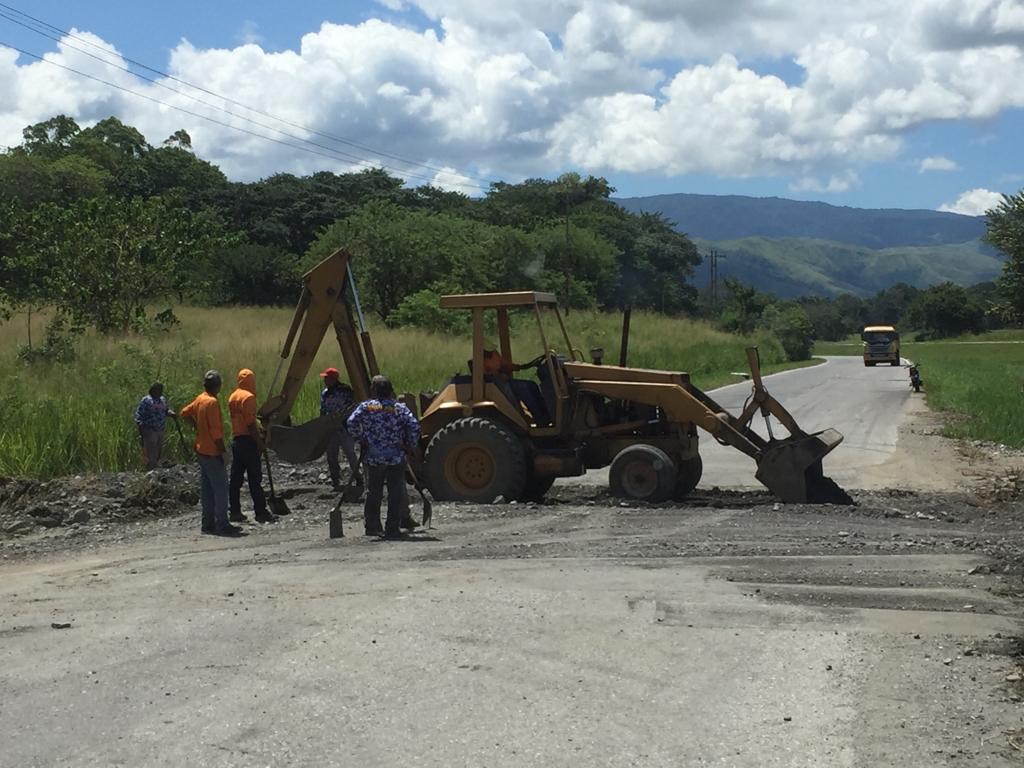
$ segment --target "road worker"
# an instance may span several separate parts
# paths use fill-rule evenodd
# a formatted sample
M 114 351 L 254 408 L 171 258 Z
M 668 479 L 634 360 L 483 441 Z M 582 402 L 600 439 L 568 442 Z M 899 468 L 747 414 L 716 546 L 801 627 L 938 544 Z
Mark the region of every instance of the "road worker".
M 277 517 L 269 512 L 261 484 L 262 476 L 260 458 L 263 448 L 263 441 L 257 419 L 257 409 L 255 375 L 249 368 L 243 368 L 237 374 L 237 387 L 230 395 L 228 405 L 233 437 L 232 446 L 232 461 L 229 485 L 229 522 L 248 522 L 240 507 L 240 492 L 243 480 L 246 476 L 253 503 L 256 522 L 272 523 L 277 521 Z
M 168 405 L 163 395 L 164 387 L 161 382 L 154 382 L 149 389 L 148 394 L 139 403 L 135 411 L 134 416 L 142 443 L 146 471 L 157 469 L 161 457 L 166 417 L 176 418 L 176 414 Z
M 352 437 L 343 420 L 338 429 L 331 433 L 326 450 L 326 457 L 332 485 L 336 491 L 342 488 L 340 475 L 339 450 L 343 451 L 354 478 L 355 486 L 363 486 L 363 481 Z M 319 374 L 325 383 L 321 393 L 320 406 L 320 416 L 332 414 L 345 413 L 354 407 L 355 401 L 353 390 L 347 383 L 341 381 L 338 368 L 329 367 Z
M 535 381 L 513 378 L 512 374 L 532 366 L 519 365 L 509 361 L 505 361 L 492 342 L 485 340 L 484 347 L 484 374 L 501 386 L 509 387 L 515 400 L 524 404 L 532 416 L 536 426 L 547 426 L 551 424 L 551 419 L 540 388 Z
M 382 535 L 388 539 L 400 538 L 402 525 L 408 522 L 408 498 L 405 486 L 406 457 L 415 450 L 420 434 L 419 423 L 410 410 L 396 399 L 394 388 L 386 376 L 374 376 L 370 383 L 371 399 L 359 404 L 347 421 L 350 434 L 363 443 L 367 468 L 367 491 L 364 509 L 365 535 Z M 388 489 L 388 510 L 385 524 L 382 529 L 380 518 L 384 486 Z
M 199 394 L 193 401 L 180 410 L 180 415 L 196 428 L 195 448 L 200 470 L 200 493 L 202 509 L 201 531 L 205 534 L 225 536 L 239 536 L 242 530 L 228 522 L 228 487 L 224 456 L 225 452 L 224 433 L 220 407 L 217 398 L 222 386 L 221 374 L 215 370 L 208 370 L 203 379 L 204 392 Z

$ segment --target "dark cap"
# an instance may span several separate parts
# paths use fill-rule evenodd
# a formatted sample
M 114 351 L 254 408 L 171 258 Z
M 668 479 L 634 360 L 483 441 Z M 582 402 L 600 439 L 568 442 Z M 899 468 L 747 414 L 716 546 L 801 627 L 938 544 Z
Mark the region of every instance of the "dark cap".
M 204 383 L 219 382 L 223 380 L 219 371 L 215 369 L 209 369 L 204 375 L 203 379 Z

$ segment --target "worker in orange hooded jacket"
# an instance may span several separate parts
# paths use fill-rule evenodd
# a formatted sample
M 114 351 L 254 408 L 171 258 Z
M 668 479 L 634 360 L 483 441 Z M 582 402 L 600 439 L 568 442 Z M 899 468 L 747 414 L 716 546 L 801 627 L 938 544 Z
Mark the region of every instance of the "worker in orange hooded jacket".
M 238 372 L 237 387 L 230 395 L 228 405 L 233 436 L 232 447 L 232 462 L 229 485 L 229 520 L 233 522 L 246 522 L 247 518 L 241 513 L 240 494 L 243 478 L 247 477 L 250 492 L 253 501 L 256 521 L 261 523 L 274 522 L 278 519 L 268 511 L 261 483 L 262 478 L 260 460 L 263 446 L 257 418 L 255 375 L 250 369 L 244 368 Z

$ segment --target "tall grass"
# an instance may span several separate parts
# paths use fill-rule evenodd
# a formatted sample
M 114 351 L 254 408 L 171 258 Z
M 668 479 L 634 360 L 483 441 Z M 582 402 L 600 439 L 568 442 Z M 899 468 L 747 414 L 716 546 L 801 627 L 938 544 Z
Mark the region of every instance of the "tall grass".
M 27 338 L 23 316 L 0 326 L 0 475 L 52 476 L 85 471 L 116 470 L 141 467 L 141 450 L 131 414 L 153 380 L 162 380 L 172 407 L 178 408 L 200 392 L 203 371 L 214 366 L 224 374 L 223 404 L 241 367 L 255 370 L 259 398 L 267 397 L 292 312 L 284 308 L 179 308 L 175 310 L 182 324 L 169 333 L 151 337 L 84 335 L 77 344 L 78 357 L 73 363 L 25 365 L 17 360 L 16 350 Z M 640 313 L 633 316 L 629 365 L 690 372 L 695 383 L 706 389 L 733 379 L 728 372 L 745 369 L 744 346 L 758 343 L 768 370 L 785 365 L 781 346 L 772 337 L 741 338 L 717 331 L 705 323 Z M 449 336 L 408 329 L 373 328 L 374 345 L 382 370 L 392 378 L 399 391 L 435 390 L 453 373 L 466 370 L 471 351 L 469 335 Z M 594 346 L 605 347 L 607 362 L 617 362 L 621 318 L 608 314 L 575 312 L 566 320 L 573 344 L 586 353 Z M 313 417 L 318 411 L 319 370 L 332 365 L 342 368 L 340 354 L 329 331 L 292 412 L 297 423 Z M 513 350 L 516 361 L 529 359 L 542 352 L 534 320 L 520 316 L 513 325 Z M 168 424 L 166 450 L 185 459 L 173 426 Z M 564 352 L 556 324 L 545 323 L 548 344 Z M 46 316 L 34 317 L 33 339 L 41 338 Z
M 940 342 L 906 344 L 904 355 L 918 363 L 924 380 L 928 405 L 935 409 L 960 414 L 965 418 L 953 420 L 945 430 L 952 436 L 988 440 L 1019 447 L 1024 445 L 1024 396 L 1021 391 L 1024 368 L 1024 343 L 963 344 Z

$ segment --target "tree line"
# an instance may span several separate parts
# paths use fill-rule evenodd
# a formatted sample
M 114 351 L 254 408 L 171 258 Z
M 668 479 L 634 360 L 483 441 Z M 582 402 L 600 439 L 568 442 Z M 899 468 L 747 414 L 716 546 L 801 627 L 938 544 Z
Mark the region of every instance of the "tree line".
M 111 116 L 85 129 L 67 116 L 58 116 L 23 129 L 23 143 L 0 155 L 0 315 L 56 307 L 47 337 L 28 351 L 52 357 L 70 353 L 68 338 L 85 327 L 104 332 L 138 331 L 175 322 L 172 312 L 155 309 L 162 300 L 218 305 L 291 305 L 297 299 L 302 272 L 341 245 L 352 249 L 364 305 L 384 323 L 447 330 L 462 320 L 437 311 L 437 295 L 448 292 L 534 289 L 555 292 L 567 307 L 612 310 L 626 306 L 666 313 L 705 316 L 729 330 L 748 332 L 760 327 L 776 333 L 794 359 L 808 355 L 813 338 L 842 338 L 870 322 L 896 322 L 942 336 L 1024 319 L 1024 193 L 1008 198 L 989 215 L 988 241 L 1009 256 L 1000 282 L 967 289 L 948 284 L 921 290 L 900 283 L 868 300 L 850 296 L 782 301 L 735 280 L 726 280 L 726 302 L 712 305 L 690 283 L 702 257 L 693 243 L 660 214 L 631 214 L 610 200 L 614 189 L 602 178 L 569 173 L 554 180 L 530 179 L 518 184 L 496 183 L 477 198 L 427 185 L 412 188 L 379 168 L 347 173 L 320 172 L 302 177 L 282 173 L 251 183 L 230 182 L 217 166 L 194 155 L 188 133 L 179 130 L 155 147 L 136 129 Z
M 555 180 L 531 179 L 519 184 L 496 183 L 479 199 L 429 186 L 411 187 L 378 168 L 352 173 L 277 174 L 253 183 L 230 182 L 217 167 L 193 154 L 189 134 L 178 130 L 159 146 L 151 146 L 138 130 L 112 117 L 84 129 L 64 115 L 25 128 L 22 143 L 0 157 L 0 304 L 7 313 L 46 305 L 59 308 L 62 323 L 107 332 L 133 331 L 155 321 L 146 309 L 165 297 L 207 304 L 291 305 L 298 297 L 301 272 L 340 245 L 352 249 L 365 305 L 386 323 L 424 322 L 419 309 L 438 293 L 531 288 L 557 292 L 568 306 L 605 309 L 628 305 L 668 312 L 694 311 L 697 293 L 689 283 L 700 256 L 694 244 L 661 216 L 629 214 L 609 199 L 613 190 L 604 179 L 566 174 Z

